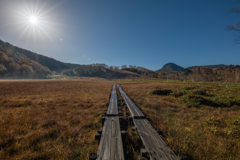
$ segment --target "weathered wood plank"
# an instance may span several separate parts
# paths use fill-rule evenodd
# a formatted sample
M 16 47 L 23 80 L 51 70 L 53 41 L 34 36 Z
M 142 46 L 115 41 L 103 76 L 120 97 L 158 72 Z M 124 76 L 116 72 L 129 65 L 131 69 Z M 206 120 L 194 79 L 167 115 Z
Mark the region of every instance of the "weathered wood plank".
M 160 136 L 147 119 L 143 118 L 144 119 L 138 118 L 134 118 L 134 123 L 137 128 L 137 129 L 142 140 L 144 145 L 146 148 L 149 154 L 151 160 L 178 160 L 178 158 L 175 154 L 168 146 Z
M 126 94 L 119 85 L 118 85 L 120 93 L 128 107 L 131 113 L 134 118 L 133 120 L 136 127 L 142 140 L 142 141 L 148 152 L 151 160 L 178 160 L 178 158 L 175 154 L 168 146 L 154 128 L 144 116 L 144 115 L 140 110 L 134 103 Z
M 131 113 L 132 116 L 136 118 L 136 117 L 140 118 L 140 117 L 142 118 L 146 116 L 141 112 L 141 111 L 132 101 L 126 94 L 120 86 L 118 84 L 118 87 L 122 97 L 123 97 L 124 100 Z
M 113 116 L 107 118 L 104 124 L 103 131 L 102 133 L 100 142 L 97 155 L 97 160 L 124 160 L 124 156 L 123 151 L 122 141 L 120 129 L 119 118 L 118 116 Z
M 117 100 L 117 96 L 116 92 L 115 83 L 113 86 L 111 95 L 110 100 L 109 106 L 107 111 L 106 115 L 111 116 L 112 115 L 113 116 L 114 115 L 118 115 L 118 111 Z

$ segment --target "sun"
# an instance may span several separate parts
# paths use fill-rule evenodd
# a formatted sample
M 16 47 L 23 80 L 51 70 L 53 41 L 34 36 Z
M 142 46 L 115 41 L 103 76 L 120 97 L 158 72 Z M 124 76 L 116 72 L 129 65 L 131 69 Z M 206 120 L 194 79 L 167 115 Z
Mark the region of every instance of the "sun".
M 29 17 L 29 22 L 32 24 L 37 24 L 38 20 L 37 17 L 33 16 Z
M 52 6 L 52 1 L 51 4 L 47 1 L 37 0 L 30 1 L 28 0 L 24 0 L 24 2 L 19 2 L 19 6 L 16 8 L 10 8 L 13 12 L 16 17 L 16 22 L 10 22 L 15 26 L 16 32 L 19 32 L 19 36 L 17 40 L 19 40 L 19 41 L 23 38 L 34 39 L 34 43 L 35 42 L 39 39 L 45 37 L 49 38 L 51 41 L 55 43 L 53 38 L 50 35 L 54 33 L 57 34 L 56 27 L 63 24 L 56 23 L 56 22 L 51 18 L 56 17 L 53 11 L 60 3 L 56 3 L 56 5 Z

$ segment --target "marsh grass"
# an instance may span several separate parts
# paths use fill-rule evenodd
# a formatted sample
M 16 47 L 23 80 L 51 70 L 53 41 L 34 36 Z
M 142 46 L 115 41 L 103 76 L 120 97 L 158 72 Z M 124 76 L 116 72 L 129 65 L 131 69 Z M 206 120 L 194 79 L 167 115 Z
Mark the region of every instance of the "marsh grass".
M 175 102 L 183 103 L 189 107 L 199 107 L 203 106 L 220 107 L 230 107 L 236 105 L 236 106 L 240 106 L 240 85 L 238 84 L 233 84 L 231 87 L 227 88 L 222 87 L 214 85 L 208 85 L 210 84 L 206 85 L 185 85 L 175 89 L 162 88 L 158 88 L 158 87 L 152 90 L 148 91 L 148 93 L 154 95 L 171 96 L 170 99 L 174 99 Z
M 232 84 L 229 88 L 221 87 L 214 83 L 201 85 L 197 84 L 184 84 L 162 83 L 142 83 L 128 84 L 126 83 L 121 85 L 126 92 L 151 120 L 152 125 L 156 128 L 161 128 L 165 136 L 162 137 L 174 151 L 176 154 L 184 154 L 190 159 L 234 159 L 240 159 L 239 154 L 240 156 L 240 123 L 239 88 L 239 84 Z M 202 102 L 202 99 L 198 99 L 198 96 L 212 102 L 210 103 Z M 165 92 L 167 90 L 171 90 L 171 93 Z M 154 90 L 163 90 L 159 92 Z
M 89 153 L 92 152 L 97 152 L 98 144 L 94 139 L 94 135 L 97 133 L 97 129 L 101 127 L 101 114 L 109 102 L 109 96 L 113 83 L 104 81 L 92 82 L 76 80 L 62 81 L 48 81 L 23 81 L 7 82 L 0 82 L 0 159 L 88 159 Z

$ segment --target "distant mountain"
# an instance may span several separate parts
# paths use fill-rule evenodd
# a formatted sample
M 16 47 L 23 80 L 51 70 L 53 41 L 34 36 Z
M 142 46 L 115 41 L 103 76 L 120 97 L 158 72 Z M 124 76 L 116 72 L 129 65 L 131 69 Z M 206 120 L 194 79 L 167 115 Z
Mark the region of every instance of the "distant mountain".
M 155 72 L 159 72 L 157 73 L 161 72 L 177 72 L 183 69 L 184 69 L 184 68 L 174 63 L 168 63 L 166 64 L 160 69 Z
M 169 63 L 165 64 L 162 68 L 163 69 L 167 69 L 175 71 L 179 71 L 183 69 L 184 69 L 184 68 L 174 63 Z

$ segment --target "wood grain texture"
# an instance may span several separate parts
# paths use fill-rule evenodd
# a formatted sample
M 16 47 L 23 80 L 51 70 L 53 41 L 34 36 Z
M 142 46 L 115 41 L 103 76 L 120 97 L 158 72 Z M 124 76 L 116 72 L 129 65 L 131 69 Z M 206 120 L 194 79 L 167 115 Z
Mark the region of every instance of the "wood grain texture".
M 178 158 L 175 154 L 168 146 L 157 132 L 149 122 L 147 119 L 143 118 L 134 118 L 134 123 L 137 128 L 138 131 L 143 143 L 147 150 L 149 154 L 151 160 L 178 160 Z
M 118 116 L 113 116 L 107 118 L 104 124 L 103 131 L 102 133 L 100 142 L 97 155 L 97 160 L 124 160 L 124 156 L 123 151 L 122 141 L 120 129 L 119 118 Z

